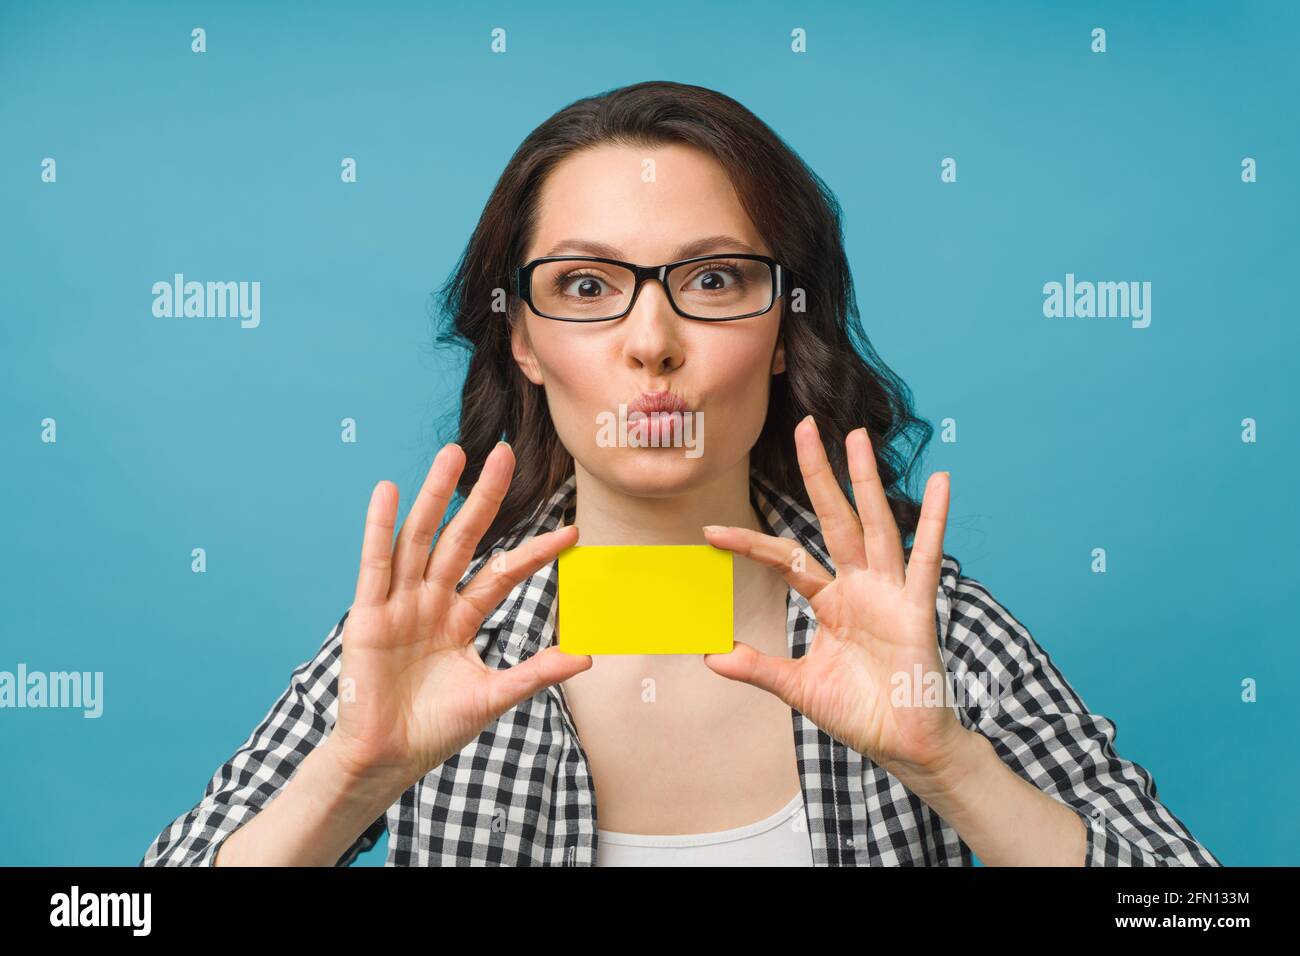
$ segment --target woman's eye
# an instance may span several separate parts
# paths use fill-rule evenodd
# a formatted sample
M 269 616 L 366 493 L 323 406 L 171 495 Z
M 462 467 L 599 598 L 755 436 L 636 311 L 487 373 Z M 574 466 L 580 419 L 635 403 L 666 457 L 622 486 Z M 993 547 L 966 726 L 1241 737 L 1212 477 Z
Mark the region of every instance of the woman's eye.
M 577 276 L 568 278 L 561 283 L 561 292 L 566 295 L 582 298 L 590 298 L 597 297 L 604 292 L 604 282 L 591 276 Z
M 741 276 L 736 271 L 729 268 L 711 267 L 697 274 L 687 286 L 692 291 L 702 291 L 706 292 L 723 291 L 739 283 Z

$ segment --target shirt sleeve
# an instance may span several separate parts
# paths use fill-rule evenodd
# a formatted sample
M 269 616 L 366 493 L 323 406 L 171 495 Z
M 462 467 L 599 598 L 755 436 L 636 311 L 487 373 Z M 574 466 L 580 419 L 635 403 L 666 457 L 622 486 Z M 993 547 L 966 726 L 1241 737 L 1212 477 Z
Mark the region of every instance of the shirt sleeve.
M 346 612 L 329 633 L 316 655 L 293 670 L 288 686 L 248 738 L 213 775 L 200 802 L 166 827 L 155 839 L 140 862 L 139 866 L 211 866 L 224 840 L 261 810 L 287 783 L 305 756 L 328 736 L 336 717 L 337 684 L 341 660 L 343 626 L 348 616 Z M 387 827 L 384 815 L 375 820 L 337 862 L 338 866 L 350 865 L 360 854 L 373 848 Z
M 1222 865 L 1157 798 L 1156 782 L 1145 768 L 1115 752 L 1116 726 L 1111 720 L 1090 711 L 1026 628 L 977 581 L 962 576 L 949 593 L 949 618 L 944 645 L 957 688 L 972 688 L 959 710 L 964 724 L 989 738 L 1002 760 L 1021 776 L 1078 813 L 1086 829 L 1085 866 L 1218 866 Z M 988 692 L 982 701 L 975 698 L 985 688 Z

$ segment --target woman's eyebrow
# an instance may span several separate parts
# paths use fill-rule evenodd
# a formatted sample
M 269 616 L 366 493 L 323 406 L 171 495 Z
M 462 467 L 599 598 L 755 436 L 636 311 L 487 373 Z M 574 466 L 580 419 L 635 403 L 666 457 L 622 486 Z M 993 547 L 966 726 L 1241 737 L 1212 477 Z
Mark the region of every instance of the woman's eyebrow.
M 714 252 L 730 251 L 757 254 L 751 246 L 738 238 L 726 234 L 706 237 L 682 244 L 676 248 L 672 254 L 672 260 L 685 259 Z M 594 240 L 576 239 L 564 239 L 557 244 L 543 256 L 554 256 L 568 253 L 593 255 L 598 257 L 625 260 L 624 254 L 617 247 Z

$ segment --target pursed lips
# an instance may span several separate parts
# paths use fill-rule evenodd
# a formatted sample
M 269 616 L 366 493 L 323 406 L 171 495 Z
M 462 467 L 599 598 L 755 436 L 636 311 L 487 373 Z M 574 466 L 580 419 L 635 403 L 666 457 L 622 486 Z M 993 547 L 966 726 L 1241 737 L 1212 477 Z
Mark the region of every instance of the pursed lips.
M 636 411 L 651 416 L 657 413 L 685 412 L 689 410 L 687 404 L 681 397 L 670 391 L 664 390 L 656 392 L 644 392 L 639 395 L 628 404 L 629 411 Z

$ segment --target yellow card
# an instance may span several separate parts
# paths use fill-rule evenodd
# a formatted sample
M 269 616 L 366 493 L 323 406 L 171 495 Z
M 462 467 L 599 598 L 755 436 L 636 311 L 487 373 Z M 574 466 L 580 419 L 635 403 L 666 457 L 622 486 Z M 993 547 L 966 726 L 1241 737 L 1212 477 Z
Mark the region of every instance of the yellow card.
M 707 545 L 674 546 L 573 546 L 558 554 L 558 633 L 560 649 L 571 654 L 688 654 L 729 653 L 734 647 L 733 616 L 733 553 Z

